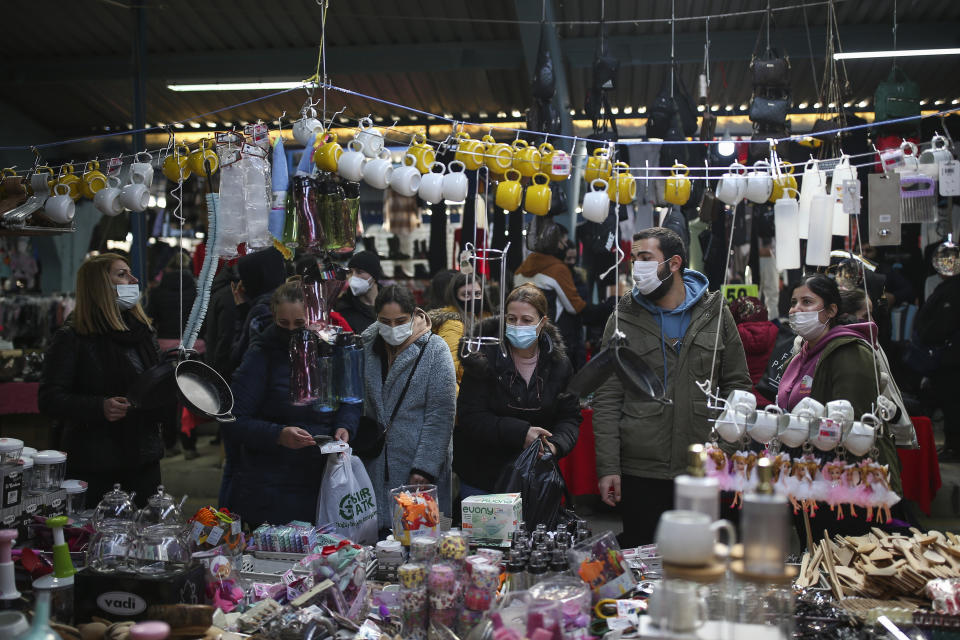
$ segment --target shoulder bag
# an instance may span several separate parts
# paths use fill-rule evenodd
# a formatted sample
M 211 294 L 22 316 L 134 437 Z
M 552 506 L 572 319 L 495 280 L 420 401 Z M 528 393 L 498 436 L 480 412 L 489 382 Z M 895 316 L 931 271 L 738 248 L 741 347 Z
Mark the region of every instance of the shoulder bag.
M 426 345 L 421 348 L 399 397 L 391 413 L 390 420 L 385 426 L 368 416 L 361 416 L 358 424 L 357 435 L 353 444 L 352 442 L 353 453 L 365 461 L 369 461 L 378 457 L 383 450 L 387 434 L 392 427 L 394 421 L 407 392 L 413 376 L 426 349 Z

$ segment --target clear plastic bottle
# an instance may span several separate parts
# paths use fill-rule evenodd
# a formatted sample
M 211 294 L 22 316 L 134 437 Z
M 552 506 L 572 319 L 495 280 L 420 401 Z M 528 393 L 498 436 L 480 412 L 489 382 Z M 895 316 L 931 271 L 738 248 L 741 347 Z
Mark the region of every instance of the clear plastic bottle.
M 363 374 L 363 369 L 364 356 L 361 336 L 356 336 L 351 332 L 345 332 L 338 337 L 337 360 L 337 367 L 338 395 L 341 402 L 349 404 L 359 404 L 363 402 L 364 389 Z

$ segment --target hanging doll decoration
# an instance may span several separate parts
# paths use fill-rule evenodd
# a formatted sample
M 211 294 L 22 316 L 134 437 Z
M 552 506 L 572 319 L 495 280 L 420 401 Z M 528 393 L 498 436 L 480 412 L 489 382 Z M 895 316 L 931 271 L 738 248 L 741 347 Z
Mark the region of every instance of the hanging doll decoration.
M 819 477 L 814 483 L 814 498 L 828 503 L 831 511 L 835 511 L 837 520 L 844 520 L 843 503 L 847 503 L 854 499 L 849 496 L 844 476 L 845 463 L 841 460 L 835 459 L 824 464 Z
M 899 502 L 900 498 L 889 486 L 889 469 L 887 465 L 881 465 L 868 458 L 860 462 L 859 466 L 862 482 L 860 489 L 861 503 L 867 510 L 867 522 L 872 522 L 875 509 L 878 522 L 887 523 L 892 520 L 891 507 Z
M 860 468 L 857 463 L 852 463 L 844 465 L 844 483 L 847 496 L 847 503 L 849 507 L 849 512 L 852 517 L 858 517 L 855 507 L 857 505 L 865 506 L 862 499 L 861 482 L 861 473 Z
M 730 506 L 731 508 L 742 507 L 742 499 L 743 493 L 752 490 L 755 484 L 752 473 L 757 461 L 757 454 L 751 451 L 738 451 L 731 456 L 733 468 L 731 474 L 729 490 L 733 490 L 735 494 Z
M 792 475 L 793 469 L 793 462 L 788 454 L 784 453 L 779 453 L 774 457 L 772 466 L 773 470 L 774 486 L 776 493 L 789 499 L 796 515 L 800 507 L 795 496 L 797 481 Z
M 793 460 L 792 471 L 793 480 L 794 514 L 798 513 L 796 507 L 798 502 L 800 507 L 812 517 L 816 515 L 817 507 L 817 497 L 815 493 L 815 479 L 819 471 L 820 459 L 815 457 L 811 454 L 806 454 L 802 458 Z
M 729 490 L 730 480 L 730 476 L 728 466 L 728 460 L 725 452 L 715 444 L 706 444 L 705 449 L 707 458 L 705 468 L 705 472 L 708 477 L 717 479 L 720 490 L 725 491 Z

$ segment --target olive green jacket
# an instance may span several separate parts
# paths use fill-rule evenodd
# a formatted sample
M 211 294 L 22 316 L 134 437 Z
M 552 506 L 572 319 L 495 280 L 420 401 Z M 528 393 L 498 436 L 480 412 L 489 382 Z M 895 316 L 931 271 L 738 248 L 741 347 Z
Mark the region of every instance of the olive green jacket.
M 691 319 L 679 351 L 667 343 L 663 352 L 661 332 L 657 317 L 635 301 L 629 292 L 618 302 L 620 331 L 625 334 L 629 347 L 637 352 L 662 381 L 665 357 L 667 372 L 666 397 L 673 401 L 671 405 L 666 405 L 626 392 L 617 375 L 611 375 L 595 394 L 593 419 L 598 476 L 625 475 L 659 479 L 670 479 L 686 471 L 688 445 L 707 442 L 712 426 L 706 396 L 695 384 L 711 377 L 723 398 L 734 389 L 751 390 L 751 381 L 743 347 L 734 320 L 720 293 L 705 293 L 690 309 Z M 604 347 L 614 332 L 614 316 L 610 317 L 603 336 Z M 713 377 L 710 370 L 715 342 L 718 349 Z M 722 311 L 719 337 L 717 341 L 718 313 Z

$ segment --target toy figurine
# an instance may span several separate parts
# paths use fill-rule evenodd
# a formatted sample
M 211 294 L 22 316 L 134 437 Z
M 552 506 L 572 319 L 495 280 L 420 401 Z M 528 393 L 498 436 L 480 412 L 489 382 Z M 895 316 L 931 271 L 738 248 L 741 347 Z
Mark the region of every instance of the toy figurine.
M 844 483 L 847 496 L 847 503 L 849 507 L 849 512 L 852 517 L 859 517 L 854 507 L 859 503 L 863 507 L 862 496 L 859 485 L 861 484 L 861 471 L 856 463 L 844 465 Z
M 705 472 L 707 476 L 717 479 L 719 488 L 723 491 L 729 490 L 731 476 L 728 469 L 728 460 L 724 451 L 720 448 L 709 443 L 706 447 L 707 458 Z
M 225 556 L 217 556 L 211 559 L 206 590 L 206 595 L 212 602 L 213 606 L 220 609 L 225 613 L 233 611 L 243 599 L 244 593 L 233 576 L 233 569 L 229 558 Z
M 807 453 L 800 459 L 794 460 L 792 468 L 794 505 L 799 502 L 801 509 L 812 516 L 816 515 L 817 505 L 814 483 L 819 467 L 820 460 Z
M 845 519 L 842 503 L 846 502 L 848 494 L 844 480 L 844 471 L 845 465 L 843 461 L 835 459 L 824 464 L 821 470 L 820 478 L 815 483 L 815 493 L 818 498 L 828 503 L 831 511 L 836 511 L 837 521 Z
M 751 478 L 753 469 L 757 461 L 757 457 L 756 453 L 747 451 L 738 451 L 731 456 L 733 464 L 733 470 L 731 476 L 731 484 L 730 488 L 735 494 L 730 506 L 731 508 L 742 507 L 742 497 L 743 493 L 750 490 L 753 485 Z
M 889 488 L 889 468 L 885 465 L 881 465 L 868 458 L 859 463 L 862 480 L 861 492 L 867 509 L 867 521 L 872 522 L 875 507 L 878 522 L 885 523 L 892 521 L 891 507 L 900 501 L 900 497 Z

